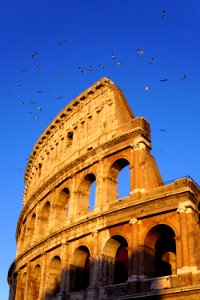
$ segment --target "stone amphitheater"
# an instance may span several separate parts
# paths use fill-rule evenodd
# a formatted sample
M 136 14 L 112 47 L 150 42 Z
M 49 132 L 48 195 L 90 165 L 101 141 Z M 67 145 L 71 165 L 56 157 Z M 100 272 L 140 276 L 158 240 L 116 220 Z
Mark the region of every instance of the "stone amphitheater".
M 150 125 L 145 118 L 134 116 L 121 90 L 109 78 L 102 78 L 67 105 L 57 116 L 39 138 L 32 151 L 25 172 L 25 185 L 22 211 L 19 217 L 16 231 L 17 255 L 8 272 L 8 281 L 10 288 L 9 300 L 72 300 L 145 299 L 150 300 L 157 299 L 200 300 L 200 189 L 191 178 L 185 176 L 164 185 L 155 160 L 151 153 Z M 126 197 L 120 198 L 118 189 L 119 183 L 119 175 L 124 168 L 128 168 L 129 176 L 122 183 L 129 191 Z

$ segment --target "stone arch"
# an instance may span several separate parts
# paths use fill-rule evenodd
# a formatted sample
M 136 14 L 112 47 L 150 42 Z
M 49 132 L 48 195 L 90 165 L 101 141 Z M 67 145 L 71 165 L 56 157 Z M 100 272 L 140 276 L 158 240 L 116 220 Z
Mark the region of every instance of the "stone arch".
M 123 236 L 119 235 L 114 235 L 107 241 L 103 249 L 102 254 L 102 267 L 101 274 L 102 286 L 107 285 L 121 283 L 126 282 L 128 278 L 128 245 L 127 241 Z
M 56 200 L 54 210 L 55 208 L 55 215 L 56 223 L 61 223 L 65 220 L 68 215 L 69 211 L 70 199 L 70 190 L 66 187 L 59 192 L 58 197 Z
M 46 201 L 46 202 L 41 209 L 39 215 L 39 231 L 40 235 L 42 235 L 47 231 L 49 227 L 50 211 L 51 205 L 49 201 Z
M 51 260 L 49 266 L 48 276 L 47 283 L 47 295 L 52 297 L 56 296 L 57 293 L 59 293 L 60 289 L 61 276 L 62 268 L 61 260 L 59 256 L 54 256 Z
M 79 187 L 78 194 L 79 192 L 78 210 L 79 214 L 81 214 L 88 211 L 89 210 L 93 209 L 95 205 L 96 191 L 96 185 L 94 190 L 92 190 L 92 185 L 96 184 L 96 177 L 94 173 L 88 173 L 81 182 Z
M 89 285 L 90 275 L 90 253 L 89 249 L 85 246 L 80 246 L 75 250 L 72 262 L 70 269 L 71 277 L 70 289 L 73 291 L 78 291 L 86 289 Z
M 144 272 L 147 277 L 156 277 L 165 276 L 169 275 L 176 274 L 176 252 L 175 233 L 173 229 L 169 225 L 163 224 L 158 224 L 151 228 L 147 234 L 144 241 Z
M 26 228 L 26 243 L 30 243 L 33 239 L 34 237 L 35 227 L 36 219 L 36 215 L 37 214 L 33 213 L 30 218 Z
M 32 270 L 31 275 L 30 273 L 30 277 L 29 292 L 28 299 L 33 300 L 38 299 L 39 295 L 40 288 L 41 274 L 41 268 L 39 264 L 37 264 Z
M 19 235 L 20 239 L 20 243 L 18 243 L 20 246 L 20 251 L 23 251 L 25 245 L 26 235 L 26 220 L 22 222 L 22 226 L 21 226 Z
M 108 176 L 109 180 L 109 198 L 113 200 L 114 200 L 130 195 L 130 164 L 127 158 L 119 158 L 113 162 L 109 170 Z M 123 180 L 120 177 L 120 173 L 126 169 L 127 173 Z M 124 187 L 126 191 L 126 193 L 122 193 Z M 123 184 L 123 188 L 122 186 Z

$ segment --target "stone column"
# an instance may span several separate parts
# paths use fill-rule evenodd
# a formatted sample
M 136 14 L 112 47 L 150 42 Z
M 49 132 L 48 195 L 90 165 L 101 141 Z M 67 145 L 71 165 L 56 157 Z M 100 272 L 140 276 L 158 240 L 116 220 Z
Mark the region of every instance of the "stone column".
M 27 270 L 26 280 L 25 287 L 24 296 L 24 300 L 30 300 L 30 292 L 29 294 L 30 290 L 30 283 L 31 285 L 30 281 L 31 271 L 31 265 L 29 261 L 27 264 L 26 270 Z
M 139 262 L 139 253 L 138 244 L 139 246 L 138 237 L 138 233 L 139 229 L 138 227 L 141 222 L 141 221 L 135 218 L 132 218 L 129 223 L 131 228 L 131 237 L 130 254 L 129 258 L 130 266 L 128 274 L 129 278 L 128 281 L 130 281 L 137 280 L 139 273 L 138 274 L 139 268 L 138 264 Z
M 44 299 L 46 284 L 46 277 L 47 267 L 46 269 L 47 261 L 47 255 L 45 252 L 42 257 L 41 275 L 40 283 L 40 287 L 39 296 L 38 300 L 42 300 Z
M 60 292 L 57 296 L 57 299 L 59 300 L 63 300 L 65 299 L 65 295 L 69 292 L 70 286 L 70 273 L 69 256 L 69 245 L 67 242 L 63 241 L 61 251 L 62 270 L 61 277 L 60 288 Z
M 181 206 L 178 210 L 180 223 L 180 227 L 181 245 L 181 250 L 182 264 L 182 268 L 189 268 L 190 264 L 189 257 L 189 241 L 188 232 L 187 215 L 187 209 L 185 206 Z
M 92 233 L 92 235 L 91 239 L 93 239 L 93 251 L 92 255 L 90 259 L 91 260 L 90 275 L 90 279 L 89 286 L 87 289 L 87 299 L 90 300 L 96 300 L 97 298 L 97 289 L 99 285 L 99 268 L 100 264 L 99 251 L 99 233 L 96 231 Z

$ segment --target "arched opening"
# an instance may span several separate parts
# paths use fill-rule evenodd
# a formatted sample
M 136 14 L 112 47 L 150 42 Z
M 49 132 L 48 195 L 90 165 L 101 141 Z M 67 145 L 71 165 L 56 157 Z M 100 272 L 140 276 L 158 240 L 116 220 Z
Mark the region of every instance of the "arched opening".
M 36 216 L 35 212 L 31 217 L 29 223 L 27 227 L 26 238 L 26 243 L 30 243 L 33 240 L 35 227 Z
M 46 294 L 50 297 L 55 297 L 58 292 L 59 294 L 60 289 L 61 275 L 61 260 L 59 256 L 55 256 L 51 261 L 49 267 L 48 279 L 47 286 L 47 292 Z
M 75 250 L 73 262 L 71 266 L 71 290 L 73 291 L 77 291 L 84 290 L 89 286 L 90 270 L 90 253 L 87 247 L 83 246 L 82 246 Z
M 49 225 L 50 209 L 50 203 L 51 202 L 47 201 L 41 210 L 39 217 L 39 230 L 41 235 L 42 235 L 46 232 L 47 232 Z
M 90 186 L 89 193 L 89 202 L 88 211 L 93 210 L 95 205 L 96 191 L 96 181 L 93 181 Z
M 90 210 L 94 209 L 95 204 L 96 192 L 96 176 L 92 173 L 90 173 L 86 175 L 81 183 L 79 190 L 79 194 L 78 209 L 79 214 L 81 214 Z
M 54 210 L 56 215 L 55 218 L 57 224 L 61 223 L 66 220 L 66 216 L 67 217 L 69 212 L 70 196 L 70 192 L 68 188 L 64 188 L 59 194 L 58 199 L 56 201 Z
M 117 159 L 112 165 L 110 169 L 109 179 L 109 195 L 112 199 L 112 200 L 121 198 L 126 197 L 130 195 L 130 171 L 129 164 L 128 160 L 124 159 Z
M 148 233 L 145 239 L 144 248 L 144 257 L 145 275 L 149 277 L 157 277 L 171 275 L 176 273 L 176 253 L 175 234 L 171 227 L 165 224 L 161 224 L 152 228 Z
M 26 235 L 26 227 L 25 220 L 22 224 L 22 226 L 20 230 L 20 242 L 18 242 L 19 250 L 22 251 L 23 251 L 24 247 L 25 247 Z
M 39 295 L 40 285 L 41 273 L 41 269 L 40 265 L 36 265 L 32 271 L 30 275 L 30 277 L 29 292 L 28 299 L 33 300 L 38 299 Z
M 111 238 L 106 244 L 103 250 L 103 253 L 102 258 L 103 256 L 102 268 L 101 273 L 102 285 L 107 285 L 121 283 L 126 282 L 128 278 L 128 245 L 126 239 L 119 235 L 116 235 Z

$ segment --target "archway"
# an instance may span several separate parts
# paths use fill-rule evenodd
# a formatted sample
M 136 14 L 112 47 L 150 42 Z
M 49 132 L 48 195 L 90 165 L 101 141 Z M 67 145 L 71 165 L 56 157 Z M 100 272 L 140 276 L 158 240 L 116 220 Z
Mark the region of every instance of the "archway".
M 109 184 L 109 195 L 112 199 L 113 200 L 122 198 L 127 196 L 130 195 L 130 174 L 129 161 L 123 158 L 116 160 L 112 165 L 109 172 L 109 179 L 110 177 Z
M 70 192 L 68 188 L 63 188 L 63 190 L 59 193 L 58 198 L 59 199 L 56 199 L 54 210 L 55 212 L 55 220 L 57 224 L 62 223 L 66 220 L 66 216 L 67 217 L 69 212 L 70 196 Z
M 48 279 L 47 286 L 47 292 L 48 296 L 54 297 L 58 292 L 59 294 L 60 289 L 61 273 L 61 260 L 59 256 L 56 256 L 51 259 L 49 267 Z
M 32 271 L 30 276 L 29 293 L 28 299 L 33 300 L 38 299 L 39 295 L 40 286 L 41 272 L 41 268 L 39 264 L 37 265 L 36 265 Z
M 96 176 L 92 173 L 90 173 L 86 175 L 82 181 L 79 188 L 79 197 L 78 208 L 79 214 L 81 214 L 88 211 L 93 209 L 95 205 L 96 191 Z
M 146 236 L 144 244 L 144 259 L 145 275 L 148 277 L 157 277 L 171 275 L 176 273 L 176 253 L 175 234 L 172 228 L 165 224 L 157 225 L 150 230 Z
M 90 253 L 87 247 L 83 246 L 82 246 L 75 250 L 74 257 L 71 267 L 71 290 L 74 291 L 78 291 L 86 289 L 89 285 L 90 273 Z
M 45 233 L 48 229 L 49 225 L 50 209 L 50 203 L 51 202 L 47 201 L 41 210 L 39 217 L 39 231 L 41 235 Z
M 101 272 L 102 274 L 102 285 L 105 285 L 121 283 L 126 282 L 128 278 L 128 244 L 125 238 L 119 235 L 115 235 L 107 241 L 106 245 L 104 247 L 102 255 L 102 261 L 103 259 Z

